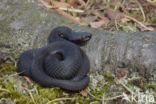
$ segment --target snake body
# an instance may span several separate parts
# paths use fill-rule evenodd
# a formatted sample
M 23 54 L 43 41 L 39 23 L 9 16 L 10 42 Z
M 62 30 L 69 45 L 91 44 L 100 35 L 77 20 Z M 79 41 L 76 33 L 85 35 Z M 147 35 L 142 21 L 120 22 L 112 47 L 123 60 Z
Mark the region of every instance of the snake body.
M 82 49 L 79 47 L 86 44 L 91 38 L 91 34 L 86 32 L 76 32 L 67 27 L 63 27 L 58 27 L 53 29 L 49 36 L 48 41 L 48 45 L 44 47 L 36 49 L 29 50 L 22 53 L 20 56 L 18 63 L 18 70 L 17 70 L 20 74 L 20 75 L 29 77 L 34 81 L 45 87 L 59 87 L 66 90 L 75 91 L 79 91 L 87 87 L 89 83 L 89 78 L 87 74 L 88 74 L 90 67 L 89 59 Z

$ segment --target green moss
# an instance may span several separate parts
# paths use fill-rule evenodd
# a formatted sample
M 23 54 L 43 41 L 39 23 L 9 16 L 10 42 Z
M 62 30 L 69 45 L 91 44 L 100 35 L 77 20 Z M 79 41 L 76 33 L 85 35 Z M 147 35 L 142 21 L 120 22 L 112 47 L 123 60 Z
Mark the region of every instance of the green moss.
M 9 74 L 15 71 L 16 69 L 16 67 L 12 64 L 0 64 L 0 76 L 5 74 Z
M 151 89 L 156 92 L 156 84 L 149 84 L 149 83 L 145 85 L 145 88 L 150 89 Z
M 13 99 L 21 97 L 20 96 L 20 95 L 14 88 L 14 83 L 10 82 L 9 83 L 3 84 L 2 85 L 3 87 L 2 88 L 7 90 L 8 91 L 4 91 L 4 92 L 0 94 L 0 98 L 4 97 L 5 98 L 12 98 Z
M 156 18 L 155 18 L 151 20 L 152 23 L 156 23 Z
M 81 95 L 77 95 L 76 98 L 76 100 L 72 103 L 75 104 L 89 104 L 90 102 L 90 101 L 89 97 L 82 97 Z
M 53 88 L 39 88 L 38 92 L 39 90 L 39 95 L 44 98 L 51 100 L 52 100 L 59 97 L 63 95 L 63 91 L 59 89 Z
M 89 104 L 92 102 L 94 102 L 94 104 L 98 104 L 100 103 L 103 96 L 108 96 L 109 98 L 109 92 L 112 85 L 115 85 L 114 81 L 114 77 L 111 72 L 103 71 L 103 72 L 101 71 L 97 74 L 92 73 L 94 79 L 96 77 L 98 81 L 97 87 L 95 88 L 94 89 L 92 85 L 91 87 L 92 81 L 91 81 L 89 86 L 90 90 L 90 93 L 94 95 L 94 97 L 92 96 L 83 97 L 81 94 L 77 93 L 72 93 L 66 92 L 58 88 L 44 88 L 35 83 L 33 84 L 28 83 L 24 78 L 17 75 L 12 77 L 12 73 L 15 72 L 16 68 L 14 65 L 10 64 L 3 64 L 1 65 L 0 66 L 0 70 L 2 78 L 1 80 L 0 78 L 0 88 L 4 89 L 5 90 L 0 90 L 0 99 L 3 98 L 8 98 L 14 101 L 18 104 L 46 104 L 46 103 L 54 100 L 60 98 L 73 98 L 73 100 L 63 100 L 57 101 L 54 103 L 51 104 L 58 104 L 62 103 L 67 104 Z M 152 84 L 147 84 L 145 87 L 148 89 L 153 89 L 153 91 L 156 91 L 156 89 L 154 85 Z M 27 90 L 22 91 L 25 87 Z M 10 75 L 11 73 L 11 77 Z
M 25 94 L 21 92 L 17 91 L 19 90 L 15 88 L 16 84 L 17 83 L 11 82 L 10 81 L 8 82 L 2 83 L 3 89 L 5 89 L 9 91 L 10 92 L 5 91 L 2 93 L 0 93 L 0 98 L 9 98 L 13 100 L 18 104 L 23 104 L 21 103 L 28 104 L 34 104 L 35 101 L 38 104 L 46 104 L 48 102 L 58 98 L 67 98 L 65 97 L 75 98 L 75 100 L 73 100 L 61 101 L 61 100 L 56 102 L 56 104 L 59 104 L 61 102 L 73 104 L 84 104 L 85 101 L 85 104 L 89 104 L 89 97 L 83 97 L 79 94 L 77 93 L 72 94 L 74 93 L 67 93 L 62 90 L 58 88 L 43 88 L 37 85 L 33 86 L 35 87 L 36 86 L 37 88 L 37 92 L 39 93 L 33 93 L 32 91 L 32 96 L 31 98 L 31 95 L 29 94 Z M 31 89 L 27 89 L 29 90 L 31 91 Z M 32 97 L 34 97 L 33 98 L 32 100 Z M 34 102 L 33 100 L 34 99 Z
M 101 73 L 104 77 L 106 81 L 110 82 L 108 83 L 113 83 L 114 82 L 114 78 L 112 74 L 112 72 L 107 71 L 103 71 L 105 72 Z
M 103 71 L 102 73 L 101 71 L 99 75 L 102 75 L 104 79 L 102 80 L 100 81 L 102 82 L 98 82 L 97 87 L 93 89 L 91 88 L 90 87 L 91 91 L 91 92 L 96 98 L 95 97 L 93 101 L 94 101 L 98 100 L 96 101 L 100 102 L 99 99 L 102 99 L 103 95 L 104 97 L 106 93 L 107 95 L 107 93 L 111 87 L 114 83 L 114 77 L 113 77 L 111 72 Z

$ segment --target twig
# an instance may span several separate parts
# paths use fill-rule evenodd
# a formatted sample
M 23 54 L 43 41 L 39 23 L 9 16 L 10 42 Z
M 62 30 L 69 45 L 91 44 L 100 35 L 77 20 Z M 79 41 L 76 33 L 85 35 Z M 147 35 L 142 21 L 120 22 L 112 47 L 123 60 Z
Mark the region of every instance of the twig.
M 88 104 L 98 104 L 98 101 L 93 101 Z
M 65 17 L 66 18 L 71 20 L 76 23 L 81 24 L 80 21 L 80 19 L 78 18 L 76 18 L 72 16 L 61 10 L 57 9 L 54 8 L 58 8 L 56 7 L 54 7 L 46 3 L 45 1 L 41 0 L 40 0 L 42 4 L 48 8 L 52 9 L 56 9 L 54 10 L 59 14 Z
M 137 94 L 136 94 L 129 88 L 123 83 L 122 82 L 118 80 L 118 83 L 121 85 L 133 95 L 137 96 L 138 98 Z M 134 100 L 136 102 L 137 102 L 135 98 Z
M 115 19 L 115 26 L 117 30 L 119 30 L 118 25 L 117 19 Z
M 34 104 L 37 104 L 35 100 L 34 99 L 33 95 L 32 95 L 31 91 L 30 91 L 26 88 L 24 88 L 29 94 Z
M 142 78 L 140 77 L 133 77 L 126 80 L 129 81 L 138 80 Z
M 95 99 L 99 101 L 106 101 L 115 100 L 115 99 L 123 97 L 123 95 L 118 95 L 113 97 L 105 98 L 105 100 L 103 95 L 102 99 L 98 98 L 91 93 L 90 92 L 90 91 L 87 93 Z
M 146 26 L 142 23 L 134 18 L 127 15 L 124 15 L 125 17 L 132 20 L 137 23 L 141 26 L 147 30 L 153 31 L 155 29 L 151 28 L 150 28 Z
M 139 0 L 135 0 L 138 5 L 143 16 L 143 22 L 145 22 L 146 18 L 145 13 L 144 13 L 142 5 L 141 6 L 140 2 L 137 1 Z
M 113 97 L 107 98 L 104 99 L 104 97 L 103 97 L 103 101 L 109 101 L 114 100 L 119 98 L 124 97 L 123 94 L 122 95 L 118 95 Z
M 11 74 L 9 76 L 5 76 L 2 78 L 0 78 L 1 79 L 5 79 L 9 77 L 13 77 L 18 75 L 24 72 L 23 70 L 23 72 Z
M 63 11 L 56 9 L 55 11 L 59 14 L 65 17 L 66 18 L 71 20 L 76 23 L 81 24 L 80 21 L 80 19 L 78 18 L 76 18 L 68 14 Z
M 84 13 L 84 11 L 82 10 L 71 8 L 65 8 L 59 7 L 58 9 L 71 12 Z
M 88 94 L 94 98 L 95 100 L 102 101 L 100 98 L 98 98 L 91 93 L 90 92 L 89 90 Z
M 24 73 L 24 71 L 21 72 L 9 75 L 9 77 L 17 76 L 18 75 Z
M 87 4 L 82 0 L 78 0 L 78 2 L 84 6 Z
M 47 104 L 48 104 L 59 101 L 66 100 L 72 100 L 76 98 L 57 98 L 53 100 L 46 103 Z
M 52 8 L 54 7 L 48 4 L 48 3 L 43 0 L 40 0 L 41 3 L 48 8 Z

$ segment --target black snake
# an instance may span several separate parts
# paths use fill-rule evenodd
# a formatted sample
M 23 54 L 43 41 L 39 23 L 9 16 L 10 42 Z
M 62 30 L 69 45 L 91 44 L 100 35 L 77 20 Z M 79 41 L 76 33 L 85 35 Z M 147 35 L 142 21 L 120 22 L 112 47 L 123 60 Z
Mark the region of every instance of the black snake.
M 91 34 L 87 32 L 76 32 L 67 27 L 62 26 L 60 27 L 54 28 L 51 32 L 48 39 L 48 45 L 44 47 L 38 49 L 34 49 L 26 51 L 21 54 L 17 66 L 18 64 L 18 70 L 17 70 L 20 74 L 20 75 L 29 77 L 36 82 L 45 87 L 59 87 L 66 90 L 75 91 L 79 91 L 87 87 L 89 83 L 89 78 L 87 74 L 88 74 L 90 67 L 89 59 L 83 51 L 79 46 L 85 45 L 91 38 Z

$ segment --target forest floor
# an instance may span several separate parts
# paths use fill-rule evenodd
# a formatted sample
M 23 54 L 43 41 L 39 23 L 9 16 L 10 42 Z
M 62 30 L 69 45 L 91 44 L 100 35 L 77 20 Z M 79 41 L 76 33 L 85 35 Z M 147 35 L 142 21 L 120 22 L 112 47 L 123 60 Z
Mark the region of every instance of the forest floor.
M 109 72 L 100 72 L 92 73 L 90 76 L 91 81 L 89 87 L 79 93 L 69 93 L 62 90 L 58 88 L 45 89 L 36 84 L 32 83 L 29 79 L 22 77 L 17 76 L 17 74 L 11 74 L 16 70 L 16 66 L 12 64 L 0 64 L 0 98 L 3 97 L 0 101 L 0 104 L 61 104 L 138 104 L 139 102 L 149 104 L 156 103 L 156 81 L 148 81 L 137 73 L 130 74 L 125 70 L 118 70 L 115 75 Z M 151 31 L 156 29 L 156 0 L 39 0 L 43 5 L 77 24 L 90 27 L 108 31 L 123 31 L 127 32 L 146 31 Z M 9 61 L 13 61 L 10 57 Z

